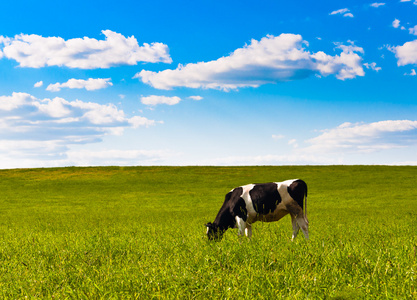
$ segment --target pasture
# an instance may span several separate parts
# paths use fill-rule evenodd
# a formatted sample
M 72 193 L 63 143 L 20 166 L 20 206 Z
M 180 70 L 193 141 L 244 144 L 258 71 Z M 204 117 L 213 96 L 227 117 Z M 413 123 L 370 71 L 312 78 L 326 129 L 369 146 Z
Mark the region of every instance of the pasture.
M 0 170 L 0 298 L 11 299 L 280 299 L 417 299 L 417 200 L 417 167 L 355 166 L 291 166 L 287 167 L 125 167 Z M 236 186 L 256 182 L 280 181 L 292 178 L 303 178 L 308 184 L 308 216 L 310 223 L 310 240 L 306 241 L 301 232 L 295 241 L 291 243 L 291 223 L 289 215 L 275 223 L 254 223 L 252 240 L 237 236 L 237 229 L 228 229 L 221 242 L 207 242 L 204 223 L 214 220 L 227 192 Z

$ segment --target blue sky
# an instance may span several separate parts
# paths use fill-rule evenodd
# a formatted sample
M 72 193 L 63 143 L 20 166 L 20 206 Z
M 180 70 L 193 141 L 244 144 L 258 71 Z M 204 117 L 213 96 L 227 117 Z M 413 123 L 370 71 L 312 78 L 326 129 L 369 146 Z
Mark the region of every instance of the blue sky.
M 0 168 L 112 165 L 287 165 L 324 164 L 376 164 L 417 165 L 417 153 L 417 1 L 277 1 L 8 1 L 0 6 Z

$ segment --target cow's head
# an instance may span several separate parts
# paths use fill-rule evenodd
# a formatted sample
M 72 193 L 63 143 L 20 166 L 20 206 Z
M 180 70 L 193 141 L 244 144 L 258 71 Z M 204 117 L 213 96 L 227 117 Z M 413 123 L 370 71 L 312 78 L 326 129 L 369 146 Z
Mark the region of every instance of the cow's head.
M 221 230 L 219 230 L 218 226 L 210 222 L 206 224 L 207 230 L 207 235 L 209 240 L 221 241 L 223 235 L 223 231 Z

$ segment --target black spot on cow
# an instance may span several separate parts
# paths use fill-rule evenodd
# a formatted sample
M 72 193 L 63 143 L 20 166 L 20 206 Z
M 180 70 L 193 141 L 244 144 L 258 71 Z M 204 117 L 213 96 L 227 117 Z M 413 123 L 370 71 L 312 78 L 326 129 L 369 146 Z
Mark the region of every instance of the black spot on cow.
M 307 196 L 307 187 L 306 183 L 302 180 L 298 179 L 291 183 L 291 185 L 287 187 L 287 190 L 289 194 L 297 203 L 302 209 L 303 207 L 303 202 L 304 196 Z
M 281 202 L 281 197 L 277 189 L 277 183 L 266 183 L 264 184 L 256 184 L 253 188 L 249 193 L 252 200 L 253 206 L 256 212 L 259 214 L 265 215 L 274 211 L 279 203 Z
M 226 195 L 224 203 L 224 208 L 225 210 L 229 210 L 233 218 L 233 227 L 235 222 L 235 217 L 237 216 L 241 218 L 245 221 L 246 221 L 247 217 L 247 211 L 245 202 L 243 198 L 241 198 L 243 192 L 243 188 L 242 187 L 238 187 L 233 190 Z
M 237 216 L 242 219 L 246 222 L 247 218 L 247 213 L 246 204 L 243 198 L 239 197 L 239 198 L 234 206 L 233 211 L 233 215 Z

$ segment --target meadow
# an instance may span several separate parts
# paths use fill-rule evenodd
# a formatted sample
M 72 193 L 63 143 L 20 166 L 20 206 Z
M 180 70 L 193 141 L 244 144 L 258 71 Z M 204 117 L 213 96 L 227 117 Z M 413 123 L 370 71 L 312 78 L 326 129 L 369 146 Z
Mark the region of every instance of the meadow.
M 290 166 L 262 167 L 109 167 L 0 170 L 0 299 L 364 299 L 417 299 L 417 187 L 416 183 L 417 167 L 373 166 Z M 308 184 L 308 218 L 310 222 L 310 240 L 306 241 L 301 232 L 295 241 L 291 242 L 292 229 L 289 215 L 275 223 L 254 223 L 252 239 L 237 236 L 237 229 L 228 230 L 220 242 L 207 242 L 204 223 L 213 221 L 229 189 L 244 184 L 286 180 L 293 178 L 303 178 Z

